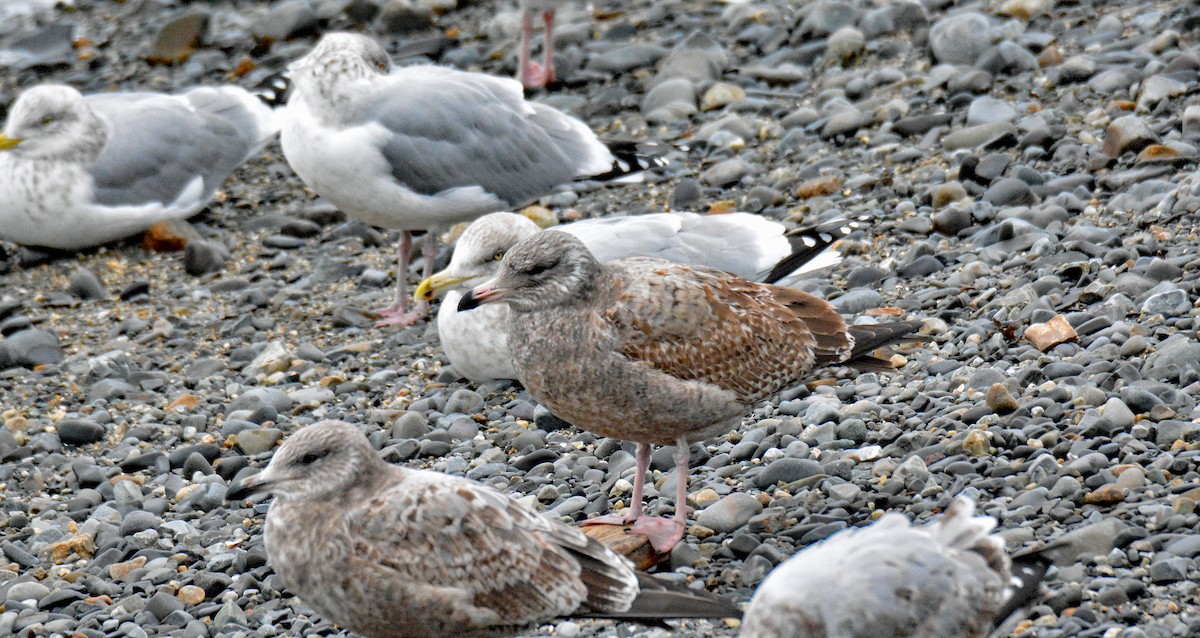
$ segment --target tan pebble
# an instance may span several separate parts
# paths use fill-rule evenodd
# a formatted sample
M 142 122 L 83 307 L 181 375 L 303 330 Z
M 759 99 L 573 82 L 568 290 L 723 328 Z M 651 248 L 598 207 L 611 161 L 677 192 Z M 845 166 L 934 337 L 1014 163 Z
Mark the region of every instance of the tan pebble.
M 1128 489 L 1115 484 L 1108 484 L 1100 487 L 1085 496 L 1085 503 L 1092 504 L 1113 504 L 1122 502 L 1127 497 Z
M 205 593 L 202 588 L 192 585 L 187 585 L 180 588 L 176 596 L 187 605 L 195 605 L 204 601 L 205 597 Z
M 1055 315 L 1050 321 L 1029 326 L 1023 336 L 1034 345 L 1040 351 L 1045 351 L 1055 345 L 1077 339 L 1078 335 L 1063 315 Z
M 146 564 L 147 560 L 146 556 L 139 556 L 131 560 L 113 564 L 109 567 L 110 575 L 114 580 L 123 581 L 128 577 L 130 573 Z
M 694 494 L 693 499 L 698 507 L 705 507 L 719 500 L 720 496 L 715 491 L 710 488 L 705 488 Z
M 708 538 L 714 535 L 715 531 L 702 525 L 694 524 L 688 529 L 688 533 L 699 539 L 703 539 Z
M 985 395 L 985 403 L 994 411 L 1000 414 L 1009 413 L 1015 411 L 1019 406 L 1018 402 L 1012 395 L 1004 384 L 1000 383 L 994 383 L 987 391 Z
M 965 437 L 963 443 L 963 450 L 974 456 L 983 456 L 990 453 L 991 447 L 986 433 L 980 430 L 971 430 Z
M 718 82 L 707 90 L 701 100 L 701 110 L 708 111 L 720 108 L 727 105 L 743 101 L 746 96 L 745 90 L 736 85 L 724 82 Z

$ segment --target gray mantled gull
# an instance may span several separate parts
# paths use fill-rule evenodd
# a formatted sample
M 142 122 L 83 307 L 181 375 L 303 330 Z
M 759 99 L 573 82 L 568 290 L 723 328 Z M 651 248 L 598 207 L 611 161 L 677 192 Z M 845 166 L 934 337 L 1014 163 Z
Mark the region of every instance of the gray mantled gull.
M 749 213 L 702 215 L 694 213 L 661 213 L 584 220 L 556 227 L 580 238 L 597 259 L 603 262 L 634 256 L 664 258 L 671 262 L 715 268 L 755 281 L 787 285 L 806 273 L 838 263 L 841 255 L 830 246 L 853 230 L 853 222 L 837 220 L 812 229 L 787 233 L 784 225 Z M 448 291 L 438 311 L 437 325 L 442 347 L 457 373 L 477 383 L 500 379 L 517 379 L 516 370 L 508 352 L 506 332 L 509 310 L 505 304 L 495 304 L 464 313 L 457 312 L 461 292 L 497 275 L 503 255 L 516 243 L 540 231 L 530 219 L 513 213 L 493 213 L 474 221 L 458 239 L 449 267 L 420 283 L 413 297 L 428 300 L 443 290 Z
M 844 530 L 796 554 L 775 568 L 759 586 L 747 610 L 741 638 L 791 638 L 798 635 L 813 638 L 870 638 L 878 636 L 901 638 L 984 638 L 1013 611 L 1035 599 L 1049 562 L 1045 556 L 1032 553 L 1010 560 L 1001 537 L 988 534 L 997 523 L 991 516 L 975 516 L 974 501 L 959 495 L 938 520 L 926 525 L 914 525 L 901 513 L 888 513 L 868 527 Z
M 207 203 L 230 173 L 265 145 L 277 131 L 275 113 L 247 91 L 234 87 L 197 88 L 178 95 L 146 93 L 109 93 L 84 96 L 70 86 L 41 84 L 22 93 L 12 106 L 0 140 L 0 238 L 22 244 L 67 250 L 97 245 L 139 233 L 160 221 L 189 218 Z
M 529 510 L 509 496 L 472 480 L 386 464 L 358 428 L 345 422 L 325 421 L 298 430 L 277 450 L 265 471 L 243 480 L 227 497 L 239 501 L 259 492 L 275 495 L 265 521 L 265 543 L 269 562 L 286 586 L 327 620 L 369 638 L 385 638 L 513 635 L 514 629 L 567 616 L 583 616 L 655 621 L 667 618 L 739 617 L 739 610 L 714 596 L 674 587 L 633 570 L 629 562 L 578 530 Z
M 814 367 L 844 363 L 884 368 L 891 364 L 871 357 L 871 352 L 920 328 L 920 321 L 848 326 L 829 303 L 798 290 L 755 283 L 710 268 L 690 267 L 655 259 L 632 258 L 601 264 L 577 237 L 553 229 L 523 240 L 505 255 L 498 277 L 471 290 L 458 304 L 461 311 L 499 300 L 509 304 L 508 344 L 520 379 L 531 395 L 559 417 L 587 431 L 638 442 L 636 473 L 630 511 L 625 517 L 606 516 L 591 523 L 632 524 L 634 532 L 647 536 L 657 551 L 666 552 L 682 537 L 685 528 L 689 444 L 733 430 L 756 404 L 801 382 Z M 675 520 L 641 517 L 641 503 L 651 444 L 676 444 L 677 487 Z
M 399 253 L 396 298 L 392 305 L 381 310 L 382 324 L 412 324 L 429 312 L 425 301 L 410 313 L 406 277 L 414 231 L 429 231 L 530 202 L 557 186 L 584 177 L 614 174 L 636 168 L 612 152 L 585 124 L 554 109 L 524 99 L 520 83 L 513 80 L 435 66 L 413 66 L 393 69 L 386 51 L 376 42 L 359 34 L 333 33 L 325 35 L 310 53 L 290 65 L 293 86 L 281 135 L 282 149 L 291 166 L 309 187 L 347 214 L 371 224 L 403 231 Z M 424 238 L 425 278 L 432 274 L 436 238 L 432 231 Z

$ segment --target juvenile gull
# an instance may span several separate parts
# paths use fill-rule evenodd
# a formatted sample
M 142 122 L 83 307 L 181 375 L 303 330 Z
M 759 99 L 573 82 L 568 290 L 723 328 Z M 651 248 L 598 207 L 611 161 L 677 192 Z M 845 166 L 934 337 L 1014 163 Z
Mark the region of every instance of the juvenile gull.
M 802 551 L 775 568 L 759 586 L 746 613 L 741 638 L 789 638 L 799 635 L 811 638 L 864 638 L 878 636 L 917 638 L 984 638 L 1014 610 L 1035 599 L 1049 561 L 1037 553 L 1010 560 L 1001 537 L 988 534 L 997 523 L 991 516 L 975 516 L 975 503 L 962 495 L 954 500 L 939 520 L 926 525 L 914 525 L 901 513 L 888 513 L 868 527 L 844 530 Z
M 68 250 L 97 245 L 139 233 L 160 221 L 188 218 L 200 210 L 234 169 L 263 147 L 277 131 L 273 111 L 249 93 L 237 87 L 197 88 L 175 96 L 150 93 L 109 93 L 84 96 L 69 86 L 48 84 L 27 89 L 14 102 L 0 138 L 0 238 L 21 244 Z
M 327 620 L 370 638 L 512 635 L 514 629 L 570 615 L 648 620 L 741 616 L 736 609 L 713 596 L 673 588 L 633 570 L 629 562 L 576 529 L 530 511 L 509 496 L 472 480 L 385 464 L 362 433 L 346 422 L 325 421 L 300 429 L 277 450 L 266 470 L 243 480 L 227 497 L 235 501 L 263 491 L 275 495 L 265 522 L 265 543 L 269 561 L 286 586 Z
M 800 275 L 839 263 L 840 254 L 830 246 L 853 230 L 853 223 L 840 219 L 813 229 L 788 233 L 783 225 L 752 214 L 701 215 L 693 213 L 661 213 L 646 215 L 583 220 L 555 228 L 579 237 L 601 263 L 632 256 L 664 258 L 672 262 L 716 268 L 757 282 L 776 283 L 794 282 Z M 438 311 L 437 325 L 442 347 L 457 373 L 477 383 L 498 379 L 517 379 L 516 370 L 508 352 L 506 332 L 509 310 L 505 304 L 495 304 L 464 313 L 457 312 L 461 292 L 497 275 L 503 255 L 515 244 L 541 230 L 527 217 L 511 213 L 492 213 L 473 222 L 459 238 L 448 268 L 421 282 L 413 296 L 418 299 L 431 299 L 441 291 L 448 291 Z
M 424 301 L 409 311 L 406 276 L 414 231 L 429 231 L 529 202 L 561 184 L 588 176 L 611 176 L 636 167 L 616 156 L 585 124 L 545 105 L 524 101 L 520 82 L 436 66 L 413 66 L 394 69 L 384 49 L 368 37 L 348 33 L 326 34 L 311 52 L 290 66 L 293 86 L 281 135 L 283 151 L 291 166 L 310 188 L 351 216 L 377 226 L 402 230 L 395 303 L 381 310 L 382 324 L 412 324 L 429 312 Z M 436 236 L 430 231 L 424 239 L 425 278 L 432 274 Z
M 683 266 L 655 259 L 633 258 L 600 264 L 577 237 L 552 229 L 521 241 L 504 256 L 499 276 L 469 291 L 459 302 L 460 312 L 488 302 L 506 301 L 511 309 L 507 342 L 520 380 L 532 395 L 557 416 L 587 431 L 637 442 L 637 465 L 630 513 L 624 517 L 608 516 L 591 522 L 633 525 L 634 532 L 646 535 L 657 551 L 666 552 L 681 538 L 685 527 L 689 444 L 732 430 L 757 403 L 800 383 L 814 367 L 843 363 L 888 367 L 883 361 L 869 359 L 870 352 L 921 327 L 918 321 L 849 326 L 827 302 L 797 290 L 755 283 L 709 268 Z M 675 520 L 641 517 L 644 476 L 649 464 L 651 444 L 676 444 L 677 490 Z

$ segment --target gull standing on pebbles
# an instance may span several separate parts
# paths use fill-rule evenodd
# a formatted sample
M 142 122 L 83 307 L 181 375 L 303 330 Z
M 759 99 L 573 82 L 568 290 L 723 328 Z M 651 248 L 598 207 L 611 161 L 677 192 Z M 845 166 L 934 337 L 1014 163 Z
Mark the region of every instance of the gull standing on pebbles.
M 646 536 L 657 551 L 665 553 L 682 538 L 687 518 L 686 498 L 690 443 L 711 438 L 734 429 L 756 404 L 800 383 L 814 367 L 846 363 L 877 368 L 891 367 L 889 362 L 871 358 L 871 352 L 920 328 L 920 321 L 848 326 L 828 302 L 796 290 L 755 283 L 713 269 L 680 265 L 656 259 L 634 258 L 601 264 L 577 237 L 551 229 L 520 242 L 505 255 L 498 277 L 471 290 L 459 303 L 460 312 L 488 302 L 505 301 L 511 310 L 507 339 L 519 378 L 533 397 L 557 416 L 582 429 L 638 443 L 636 473 L 630 510 L 624 517 L 614 515 L 588 521 L 597 524 L 633 524 L 633 531 Z M 641 500 L 652 444 L 676 444 L 677 489 L 674 520 L 641 516 Z
M 293 86 L 281 135 L 282 149 L 291 166 L 310 188 L 352 217 L 377 226 L 401 230 L 395 303 L 381 310 L 382 324 L 411 325 L 428 313 L 427 302 L 410 311 L 406 277 L 414 231 L 433 231 L 492 212 L 514 208 L 550 192 L 554 187 L 583 177 L 613 176 L 640 168 L 624 156 L 618 157 L 583 123 L 545 105 L 525 101 L 520 84 L 514 80 L 434 66 L 415 66 L 393 69 L 386 51 L 371 38 L 349 32 L 326 34 L 311 52 L 290 65 Z M 431 274 L 436 251 L 434 232 L 427 232 L 423 244 L 426 278 Z
M 574 0 L 520 0 L 521 14 L 521 35 L 519 57 L 518 80 L 527 88 L 542 88 L 557 81 L 553 59 L 553 26 L 556 10 Z M 535 12 L 540 13 L 544 27 L 543 42 L 543 61 L 541 65 L 531 60 L 530 53 L 532 34 L 532 19 Z
M 29 88 L 14 101 L 0 138 L 0 239 L 38 247 L 72 250 L 100 244 L 134 235 L 161 221 L 189 218 L 207 204 L 230 173 L 260 149 L 278 132 L 274 111 L 239 87 L 197 88 L 178 95 L 146 93 L 110 93 L 85 96 L 69 86 L 49 84 Z
M 1035 552 L 1010 560 L 1002 538 L 988 534 L 997 523 L 991 516 L 975 516 L 975 503 L 962 495 L 954 500 L 938 521 L 916 527 L 901 513 L 888 513 L 868 527 L 844 530 L 802 551 L 775 568 L 759 586 L 746 613 L 741 638 L 790 638 L 800 635 L 811 638 L 866 638 L 880 636 L 912 638 L 983 638 L 1014 611 L 1035 600 L 1050 560 Z
M 527 509 L 509 496 L 472 480 L 386 464 L 354 425 L 325 420 L 297 431 L 276 451 L 266 471 L 243 480 L 227 497 L 237 501 L 260 492 L 275 495 L 265 522 L 265 543 L 269 561 L 286 586 L 327 620 L 369 638 L 437 637 L 510 635 L 519 628 L 571 615 L 653 621 L 669 618 L 740 617 L 740 611 L 714 596 L 674 588 L 634 570 L 626 560 L 580 531 Z
M 787 233 L 785 225 L 748 213 L 705 215 L 693 213 L 659 213 L 583 220 L 554 228 L 578 237 L 599 261 L 605 262 L 628 257 L 653 257 L 683 264 L 715 268 L 749 280 L 780 285 L 792 284 L 803 274 L 839 263 L 840 255 L 831 245 L 851 232 L 855 223 L 840 219 L 815 228 Z M 436 316 L 440 342 L 455 372 L 477 383 L 518 377 L 507 344 L 508 306 L 499 303 L 463 313 L 457 311 L 462 292 L 497 275 L 503 255 L 520 241 L 541 231 L 535 223 L 515 213 L 493 213 L 476 220 L 460 235 L 448 268 L 421 282 L 413 297 L 426 301 L 443 292 L 447 293 Z

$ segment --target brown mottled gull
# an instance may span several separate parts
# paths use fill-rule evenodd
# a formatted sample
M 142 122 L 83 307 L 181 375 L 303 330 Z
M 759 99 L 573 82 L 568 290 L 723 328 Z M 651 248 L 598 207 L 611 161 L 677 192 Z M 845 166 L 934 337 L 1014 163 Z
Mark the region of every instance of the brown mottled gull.
M 746 613 L 741 638 L 790 638 L 799 634 L 810 638 L 865 638 L 879 636 L 918 638 L 984 638 L 1014 610 L 1035 599 L 1049 562 L 1043 555 L 1032 553 L 1010 561 L 1002 538 L 988 533 L 997 523 L 991 516 L 975 516 L 975 503 L 962 495 L 954 500 L 937 522 L 913 526 L 903 514 L 889 512 L 869 527 L 845 530 L 801 551 L 775 568 L 759 586 Z
M 526 509 L 510 497 L 475 481 L 386 464 L 354 425 L 325 420 L 297 431 L 277 450 L 266 471 L 243 480 L 228 496 L 234 500 L 265 491 L 276 497 L 266 516 L 265 541 L 269 561 L 286 586 L 326 619 L 369 638 L 397 638 L 512 635 L 514 629 L 564 616 L 582 616 L 654 620 L 667 618 L 739 616 L 739 611 L 713 596 L 669 588 L 649 576 L 636 573 L 628 562 L 578 530 Z
M 788 232 L 784 225 L 750 213 L 704 215 L 693 213 L 657 213 L 633 216 L 619 216 L 579 221 L 554 228 L 579 237 L 598 260 L 604 262 L 633 256 L 661 258 L 671 262 L 715 268 L 751 280 L 782 285 L 795 282 L 804 274 L 839 263 L 841 256 L 831 245 L 852 232 L 856 223 L 841 218 L 813 228 Z M 508 352 L 506 330 L 510 310 L 502 303 L 459 314 L 457 310 L 461 292 L 498 275 L 501 259 L 516 243 L 539 232 L 537 224 L 522 215 L 505 212 L 486 215 L 472 223 L 457 241 L 449 266 L 420 283 L 413 296 L 418 299 L 430 299 L 440 292 L 448 291 L 437 314 L 438 332 L 443 350 L 457 373 L 477 383 L 500 379 L 517 379 L 516 369 Z
M 645 166 L 630 155 L 612 151 L 584 123 L 547 106 L 525 100 L 518 81 L 430 65 L 394 68 L 384 48 L 366 35 L 330 32 L 306 55 L 290 65 L 293 84 L 281 133 L 281 146 L 290 165 L 307 185 L 353 218 L 401 232 L 395 303 L 381 310 L 382 324 L 413 324 L 429 311 L 425 302 L 410 312 L 406 279 L 414 231 L 434 231 L 488 213 L 520 206 L 576 179 L 601 175 L 612 177 Z M 436 234 L 428 232 L 424 240 L 425 278 L 432 274 Z
M 666 551 L 681 538 L 685 527 L 689 444 L 732 430 L 757 403 L 800 383 L 815 366 L 861 361 L 874 350 L 919 328 L 919 321 L 849 327 L 827 302 L 797 290 L 754 283 L 713 269 L 685 266 L 654 259 L 632 258 L 601 265 L 578 238 L 553 229 L 526 239 L 509 251 L 496 278 L 473 289 L 459 303 L 460 311 L 502 299 L 512 308 L 507 338 L 519 378 L 532 395 L 562 419 L 591 432 L 638 442 L 636 473 L 630 513 L 625 517 L 602 517 L 601 523 L 633 523 L 635 532 L 646 535 L 657 550 Z M 644 476 L 650 460 L 650 444 L 677 444 L 676 467 L 678 472 L 675 520 L 641 517 Z

